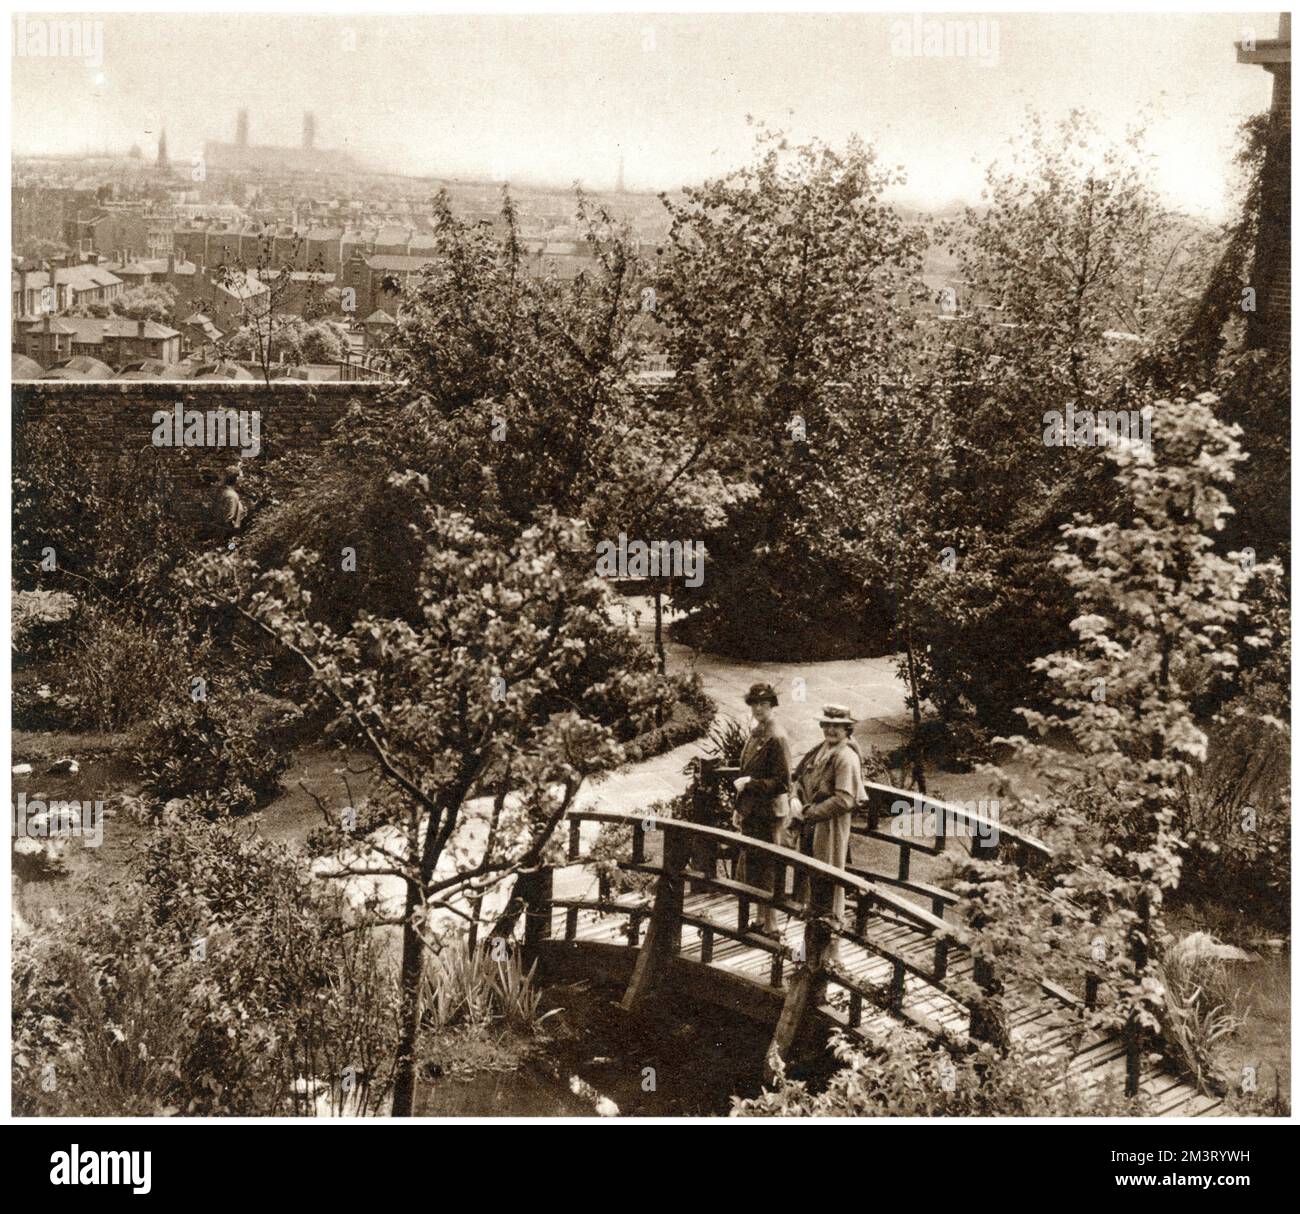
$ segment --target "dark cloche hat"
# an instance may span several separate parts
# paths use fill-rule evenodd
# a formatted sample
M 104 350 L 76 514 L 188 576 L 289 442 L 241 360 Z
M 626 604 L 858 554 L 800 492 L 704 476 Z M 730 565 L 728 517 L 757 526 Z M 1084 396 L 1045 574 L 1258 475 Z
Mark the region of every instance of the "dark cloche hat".
M 774 706 L 779 706 L 779 701 L 774 688 L 770 683 L 759 682 L 752 685 L 744 698 L 744 702 L 749 705 L 762 702 L 767 702 Z

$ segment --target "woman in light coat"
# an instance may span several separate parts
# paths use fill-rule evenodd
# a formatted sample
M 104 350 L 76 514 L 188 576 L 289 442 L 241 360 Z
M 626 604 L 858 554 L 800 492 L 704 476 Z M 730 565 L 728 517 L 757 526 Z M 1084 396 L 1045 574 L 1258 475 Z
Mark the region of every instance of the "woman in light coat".
M 804 755 L 793 773 L 795 792 L 792 801 L 792 817 L 801 824 L 800 851 L 841 870 L 847 866 L 853 812 L 865 797 L 861 752 L 851 736 L 855 721 L 849 709 L 838 705 L 825 705 L 819 719 L 824 741 Z M 843 887 L 836 886 L 830 910 L 833 916 L 843 922 L 845 900 Z M 807 898 L 806 881 L 800 884 L 800 896 Z

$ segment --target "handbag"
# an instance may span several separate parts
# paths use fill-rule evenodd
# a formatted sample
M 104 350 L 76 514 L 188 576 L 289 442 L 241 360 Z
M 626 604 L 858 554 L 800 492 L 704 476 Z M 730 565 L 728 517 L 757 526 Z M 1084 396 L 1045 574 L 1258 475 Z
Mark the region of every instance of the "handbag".
M 785 821 L 789 818 L 791 809 L 789 792 L 785 791 L 770 797 L 757 795 L 745 798 L 746 807 L 741 815 L 745 819 L 752 819 L 759 822 L 769 822 Z

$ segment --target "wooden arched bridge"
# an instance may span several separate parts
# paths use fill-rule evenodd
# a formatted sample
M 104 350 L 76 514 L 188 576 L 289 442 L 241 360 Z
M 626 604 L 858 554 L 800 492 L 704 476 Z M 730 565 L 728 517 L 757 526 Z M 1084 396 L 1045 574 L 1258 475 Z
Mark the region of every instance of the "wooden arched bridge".
M 1013 861 L 1032 879 L 1032 870 L 1052 856 L 1043 842 L 971 810 L 880 785 L 869 785 L 852 830 L 874 857 L 897 850 L 892 873 L 854 865 L 843 871 L 791 850 L 697 822 L 595 810 L 570 812 L 567 863 L 543 871 L 540 897 L 525 917 L 525 947 L 546 979 L 599 978 L 625 984 L 623 1006 L 632 1012 L 657 995 L 676 994 L 717 1004 L 773 1027 L 766 1068 L 768 1079 L 797 1046 L 824 1040 L 831 1027 L 863 1032 L 884 1016 L 902 1020 L 958 1046 L 974 1040 L 1025 1042 L 1069 1059 L 1065 1075 L 1081 1091 L 1110 1081 L 1145 1094 L 1157 1115 L 1196 1116 L 1214 1113 L 1222 1103 L 1157 1065 L 1143 1067 L 1143 1053 L 1130 1039 L 1088 1028 L 1096 982 L 1075 993 L 1045 981 L 1030 995 L 1004 998 L 1000 1022 L 989 1024 L 978 992 L 992 989 L 998 975 L 971 954 L 963 926 L 944 918 L 957 896 L 913 876 L 913 857 L 937 856 L 946 846 L 969 844 L 972 856 Z M 774 893 L 737 879 L 735 861 L 742 853 L 764 853 L 775 868 Z M 776 908 L 776 937 L 748 932 L 754 907 Z M 923 830 L 913 835 L 888 830 L 900 801 Z M 838 923 L 828 914 L 836 888 L 844 890 L 846 913 Z M 615 891 L 612 870 L 632 875 L 631 888 Z

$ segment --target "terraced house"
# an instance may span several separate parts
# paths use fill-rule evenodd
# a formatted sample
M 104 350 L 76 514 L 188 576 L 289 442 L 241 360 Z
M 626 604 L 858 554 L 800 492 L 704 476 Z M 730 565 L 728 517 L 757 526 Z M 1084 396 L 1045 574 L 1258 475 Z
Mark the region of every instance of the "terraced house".
M 63 316 L 54 318 L 48 315 L 23 322 L 19 351 L 46 368 L 69 357 L 86 356 L 98 359 L 112 368 L 143 359 L 154 359 L 166 365 L 176 364 L 180 358 L 180 335 L 178 331 L 152 321 L 138 320 L 125 317 L 95 318 Z
M 12 312 L 16 326 L 20 320 L 54 312 L 63 312 L 84 307 L 93 303 L 108 304 L 123 293 L 125 286 L 122 279 L 102 267 L 86 264 L 47 270 L 14 269 L 11 273 Z

